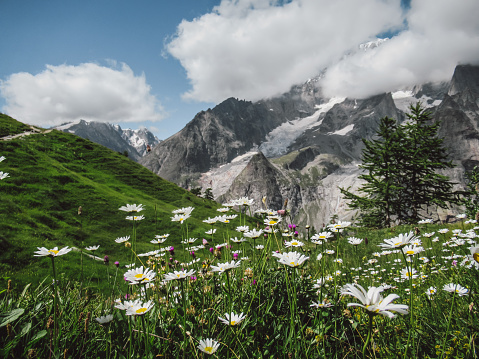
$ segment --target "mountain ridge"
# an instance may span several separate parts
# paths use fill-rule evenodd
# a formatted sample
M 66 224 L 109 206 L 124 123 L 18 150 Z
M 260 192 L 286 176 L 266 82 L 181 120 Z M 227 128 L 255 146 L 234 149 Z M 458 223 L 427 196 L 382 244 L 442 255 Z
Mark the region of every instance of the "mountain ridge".
M 477 108 L 479 81 L 479 67 L 459 65 L 449 82 L 421 84 L 389 93 L 384 93 L 364 99 L 328 99 L 321 96 L 320 77 L 295 87 L 288 93 L 277 98 L 255 102 L 245 102 L 232 98 L 195 117 L 195 126 L 188 125 L 176 134 L 157 146 L 139 162 L 160 175 L 186 188 L 198 186 L 212 188 L 215 198 L 226 200 L 237 195 L 254 196 L 257 203 L 262 197 L 259 190 L 248 184 L 244 173 L 249 161 L 265 166 L 264 173 L 272 173 L 265 170 L 271 166 L 276 168 L 275 176 L 283 178 L 278 188 L 282 195 L 282 200 L 270 200 L 276 206 L 288 197 L 290 210 L 298 222 L 320 226 L 334 216 L 344 219 L 352 219 L 355 213 L 347 211 L 347 206 L 336 187 L 339 181 L 343 187 L 359 188 L 359 164 L 364 146 L 362 140 L 374 138 L 380 118 L 387 116 L 402 122 L 408 120 L 405 111 L 410 105 L 420 102 L 432 112 L 434 117 L 442 122 L 440 135 L 446 137 L 445 145 L 451 148 L 451 155 L 457 167 L 454 172 L 446 173 L 458 182 L 458 188 L 464 188 L 464 171 L 470 169 L 478 158 L 479 146 L 475 139 L 478 135 L 479 112 Z M 175 152 L 180 138 L 185 140 L 192 139 L 189 145 L 194 152 Z M 245 104 L 264 116 L 245 116 Z M 448 215 L 434 209 L 435 218 L 445 219 Z M 252 184 L 257 182 L 258 171 L 250 171 Z M 264 160 L 257 162 L 257 151 L 264 153 Z M 304 216 L 305 206 L 315 213 Z M 306 218 L 314 218 L 313 223 L 305 223 Z M 265 183 L 273 183 L 269 177 L 264 177 Z M 164 157 L 158 158 L 158 152 Z

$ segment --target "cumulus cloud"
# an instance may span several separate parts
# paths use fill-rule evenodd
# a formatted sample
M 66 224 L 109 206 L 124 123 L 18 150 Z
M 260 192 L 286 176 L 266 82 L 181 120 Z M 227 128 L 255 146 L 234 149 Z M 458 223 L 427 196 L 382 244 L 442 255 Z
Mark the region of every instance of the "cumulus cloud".
M 145 75 L 137 76 L 125 63 L 118 67 L 115 62 L 110 61 L 111 67 L 106 67 L 93 63 L 84 63 L 77 66 L 65 65 L 56 66 L 48 65 L 44 71 L 35 75 L 26 72 L 12 74 L 4 81 L 0 81 L 0 92 L 7 102 L 2 111 L 23 122 L 45 127 L 58 125 L 64 122 L 80 119 L 117 123 L 130 122 L 157 121 L 162 118 L 162 108 L 158 101 L 150 92 L 150 87 L 146 82 Z
M 355 97 L 363 97 L 419 82 L 449 79 L 455 66 L 460 63 L 473 63 L 479 59 L 478 23 L 475 18 L 479 11 L 479 2 L 475 0 L 412 0 L 410 8 L 406 10 L 402 7 L 400 0 L 294 0 L 287 2 L 276 0 L 223 0 L 212 12 L 190 21 L 183 20 L 178 27 L 176 35 L 166 46 L 166 50 L 182 64 L 192 87 L 183 98 L 200 101 L 219 102 L 231 96 L 254 100 L 270 97 L 288 91 L 292 85 L 301 83 L 325 70 L 323 85 L 325 94 Z M 367 51 L 358 51 L 359 44 L 375 39 L 377 35 L 386 32 L 397 34 L 381 46 Z
M 344 57 L 341 61 L 328 68 L 322 83 L 325 94 L 332 96 L 346 96 L 359 98 L 390 91 L 403 87 L 430 81 L 433 82 L 450 80 L 455 67 L 459 64 L 479 64 L 479 24 L 476 16 L 479 12 L 479 3 L 475 0 L 463 0 L 459 3 L 454 1 L 421 0 L 412 2 L 407 15 L 408 28 L 372 50 L 355 52 L 353 55 Z
M 305 80 L 318 74 L 320 70 L 340 60 L 346 51 L 366 40 L 371 40 L 378 33 L 400 26 L 403 21 L 402 12 L 399 0 L 295 0 L 283 4 L 273 0 L 223 0 L 212 12 L 190 21 L 182 21 L 178 27 L 176 36 L 167 45 L 168 52 L 180 61 L 185 70 L 193 88 L 183 96 L 188 99 L 217 102 L 231 96 L 255 100 L 289 91 L 291 85 Z

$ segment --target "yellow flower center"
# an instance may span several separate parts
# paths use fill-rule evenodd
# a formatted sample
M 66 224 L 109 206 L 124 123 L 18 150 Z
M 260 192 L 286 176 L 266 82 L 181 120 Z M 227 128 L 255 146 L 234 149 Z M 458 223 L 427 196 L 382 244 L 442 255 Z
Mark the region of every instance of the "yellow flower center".
M 270 220 L 269 223 L 271 225 L 273 225 L 277 223 L 276 221 L 272 220 Z
M 233 327 L 236 323 L 236 321 L 231 321 L 231 325 L 233 325 Z
M 210 346 L 207 347 L 206 348 L 205 346 L 204 351 L 210 354 L 212 354 L 213 350 L 214 349 Z
M 402 242 L 397 242 L 399 243 L 395 243 L 394 246 L 398 246 L 401 245 Z
M 147 310 L 147 308 L 143 308 L 145 307 L 138 309 L 136 311 L 137 314 L 142 314 L 146 312 Z
M 181 274 L 177 274 L 177 278 L 180 278 Z
M 293 244 L 294 246 L 299 244 L 297 243 L 299 242 L 292 242 L 292 246 Z
M 296 266 L 296 264 L 293 260 L 292 262 L 290 262 L 291 267 L 292 266 Z
M 55 255 L 58 254 L 59 250 L 55 250 L 51 249 L 53 250 L 49 250 L 49 254 L 50 253 Z
M 473 257 L 476 262 L 479 262 L 479 253 L 475 253 L 474 252 Z
M 414 254 L 414 250 L 410 250 L 405 253 L 408 255 L 413 255 Z
M 137 274 L 136 273 L 135 278 L 139 279 L 142 278 L 143 278 L 143 274 L 141 273 Z

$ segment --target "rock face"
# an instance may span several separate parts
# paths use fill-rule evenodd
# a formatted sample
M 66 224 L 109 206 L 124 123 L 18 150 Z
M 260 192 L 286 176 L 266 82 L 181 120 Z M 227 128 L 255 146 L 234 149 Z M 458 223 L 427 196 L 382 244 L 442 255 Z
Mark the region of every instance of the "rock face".
M 107 123 L 92 121 L 80 120 L 60 125 L 54 128 L 62 131 L 71 133 L 94 142 L 121 153 L 127 150 L 128 157 L 138 162 L 147 152 L 147 146 L 153 147 L 160 142 L 158 138 L 145 128 L 137 130 L 128 129 L 124 130 L 118 125 L 114 125 Z
M 235 158 L 258 146 L 264 141 L 267 134 L 286 121 L 310 115 L 314 110 L 310 103 L 315 95 L 313 90 L 306 90 L 309 95 L 305 100 L 295 91 L 280 98 L 254 103 L 247 101 L 230 98 L 213 108 L 199 113 L 181 131 L 162 142 L 139 162 L 162 177 L 183 186 L 188 186 L 198 175 L 218 166 L 231 162 Z
M 230 98 L 212 109 L 199 113 L 183 130 L 156 146 L 152 152 L 139 161 L 161 176 L 186 187 L 212 187 L 215 198 L 222 201 L 245 196 L 255 199 L 258 209 L 265 195 L 268 208 L 280 209 L 288 198 L 288 208 L 298 223 L 312 225 L 318 228 L 335 216 L 341 219 L 352 219 L 356 213 L 350 211 L 338 188 L 343 187 L 355 191 L 362 185 L 358 179 L 364 139 L 371 139 L 375 134 L 381 118 L 388 116 L 401 122 L 407 120 L 405 112 L 410 104 L 415 104 L 419 101 L 433 113 L 434 120 L 441 122 L 439 136 L 446 138 L 444 144 L 457 167 L 445 173 L 457 184 L 457 189 L 464 188 L 464 172 L 479 164 L 479 67 L 458 65 L 450 82 L 420 84 L 411 88 L 362 99 L 321 98 L 320 77 L 296 87 L 282 97 L 253 103 Z M 428 213 L 444 220 L 447 212 L 431 208 Z

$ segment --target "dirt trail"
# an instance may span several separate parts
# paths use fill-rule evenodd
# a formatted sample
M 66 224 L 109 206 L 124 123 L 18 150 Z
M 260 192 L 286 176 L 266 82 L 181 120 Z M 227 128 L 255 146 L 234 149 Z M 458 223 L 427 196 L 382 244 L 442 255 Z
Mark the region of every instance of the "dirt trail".
M 12 135 L 1 137 L 0 138 L 1 141 L 6 141 L 34 134 L 45 134 L 51 132 L 51 130 L 42 130 L 33 126 L 30 126 L 31 130 L 32 131 L 26 131 L 22 133 L 14 135 Z

